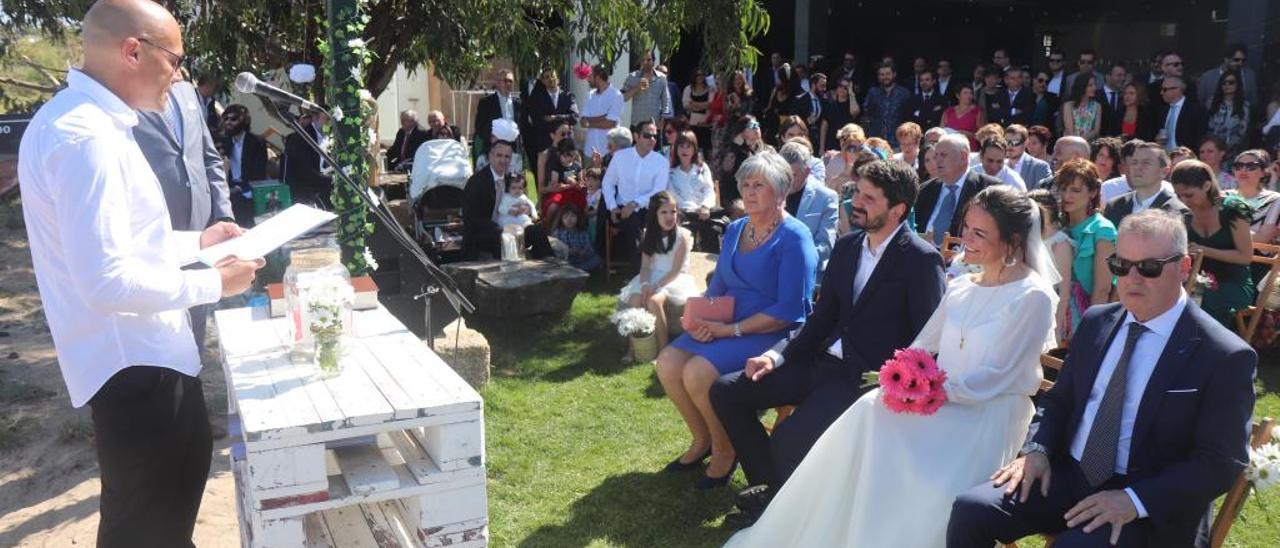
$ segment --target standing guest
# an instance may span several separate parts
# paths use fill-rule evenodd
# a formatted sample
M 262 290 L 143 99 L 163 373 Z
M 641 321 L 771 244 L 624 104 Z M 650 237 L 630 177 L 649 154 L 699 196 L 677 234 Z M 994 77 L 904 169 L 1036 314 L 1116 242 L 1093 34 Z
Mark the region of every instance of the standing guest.
M 919 91 L 912 97 L 912 102 L 908 109 L 911 113 L 910 117 L 913 122 L 924 128 L 940 127 L 943 113 L 949 105 L 949 101 L 944 94 L 937 89 L 934 71 L 927 69 L 919 75 Z
M 1049 78 L 1048 74 L 1042 71 L 1036 74 L 1031 86 L 1033 101 L 1033 107 L 1027 124 L 1051 127 L 1059 127 L 1060 105 L 1060 94 L 1050 91 L 1048 86 Z
M 856 97 L 852 92 L 850 82 L 842 79 L 834 91 L 833 97 L 823 110 L 820 122 L 818 149 L 822 153 L 835 150 L 840 150 L 840 141 L 837 134 L 841 129 L 854 122 L 861 113 L 861 109 Z
M 1124 143 L 1115 137 L 1101 137 L 1091 141 L 1091 155 L 1090 159 L 1097 169 L 1100 181 L 1107 181 L 1122 175 L 1121 149 Z
M 1257 292 L 1249 269 L 1253 258 L 1251 226 L 1254 211 L 1243 198 L 1233 195 L 1223 196 L 1214 179 L 1212 169 L 1198 160 L 1188 160 L 1174 166 L 1169 177 L 1180 200 L 1191 212 L 1183 217 L 1187 225 L 1189 242 L 1188 252 L 1193 255 L 1198 253 L 1203 255 L 1202 271 L 1214 276 L 1217 286 L 1204 288 L 1201 308 L 1228 329 L 1233 329 L 1236 312 L 1252 305 L 1256 301 Z
M 573 131 L 572 124 L 566 120 L 559 120 L 554 122 L 552 131 L 548 136 L 551 146 L 539 153 L 536 160 L 536 166 L 535 179 L 540 197 L 545 204 L 547 195 L 552 191 L 551 173 L 561 171 L 560 155 L 557 149 L 559 143 L 565 140 L 573 141 Z M 550 212 L 544 212 L 544 217 L 551 218 Z
M 936 88 L 943 98 L 947 98 L 950 102 L 954 97 L 951 86 L 953 74 L 952 66 L 950 60 L 941 57 L 937 62 L 936 68 L 937 84 Z
M 807 93 L 810 106 L 806 121 L 806 125 L 810 128 L 807 137 L 812 144 L 820 142 L 822 116 L 829 105 L 828 98 L 827 77 L 822 73 L 815 73 L 810 78 L 811 86 Z
M 993 66 L 984 67 L 982 78 L 975 78 L 975 81 L 981 81 L 981 86 L 976 90 L 977 103 L 983 110 L 989 124 L 992 120 L 992 115 L 1007 96 L 1003 95 L 1002 74 Z
M 1124 86 L 1122 94 L 1122 112 L 1119 113 L 1120 125 L 1119 135 L 1125 140 L 1136 139 L 1149 139 L 1154 138 L 1155 132 L 1151 118 L 1152 114 L 1147 102 L 1147 94 L 1140 83 L 1130 82 Z
M 730 539 L 726 546 L 943 546 L 948 520 L 921 518 L 946 514 L 956 497 L 1015 454 L 1035 411 L 1031 399 L 1041 384 L 1040 354 L 1053 344 L 1053 269 L 1041 241 L 1037 207 L 1024 194 L 1002 186 L 982 191 L 966 212 L 965 248 L 968 260 L 982 266 L 982 273 L 957 277 L 911 346 L 936 356 L 937 367 L 948 375 L 942 386 L 947 398 L 933 414 L 900 413 L 885 404 L 880 388 L 864 394 L 826 429 L 754 526 Z M 769 362 L 762 360 L 753 369 L 763 369 Z M 926 272 L 937 275 L 935 265 Z
M 1181 214 L 1187 211 L 1186 206 L 1179 201 L 1172 187 L 1164 179 L 1170 167 L 1170 158 L 1160 145 L 1155 143 L 1142 143 L 1136 147 L 1128 162 L 1127 181 L 1132 190 L 1106 203 L 1104 215 L 1114 225 L 1118 225 L 1126 216 L 1148 209 L 1161 209 Z
M 827 428 L 864 392 L 862 374 L 876 369 L 897 350 L 909 346 L 941 300 L 944 288 L 941 257 L 931 245 L 915 235 L 905 221 L 918 189 L 914 172 L 898 162 L 875 161 L 860 170 L 852 206 L 855 232 L 838 240 L 814 312 L 791 340 L 782 342 L 760 356 L 748 358 L 745 372 L 720 377 L 711 388 L 711 400 L 740 458 L 750 487 L 738 497 L 741 511 L 725 519 L 738 528 L 753 523 Z M 759 409 L 795 404 L 798 409 L 769 435 L 756 415 Z
M 1026 185 L 1017 171 L 1010 168 L 1006 163 L 1008 147 L 1007 143 L 1003 137 L 997 136 L 984 140 L 980 148 L 980 161 L 978 165 L 973 166 L 971 170 L 997 179 L 1002 183 L 1022 191 L 1026 192 Z
M 628 75 L 622 89 L 624 99 L 632 104 L 631 117 L 633 125 L 648 120 L 657 123 L 663 119 L 673 117 L 674 113 L 666 74 L 655 70 L 655 51 L 649 50 L 642 55 L 639 68 Z
M 1097 62 L 1097 53 L 1089 48 L 1080 52 L 1077 62 L 1078 71 L 1067 76 L 1063 84 L 1063 92 L 1074 96 L 1075 83 L 1083 75 L 1094 81 L 1095 89 L 1103 89 L 1105 82 L 1105 77 L 1100 71 L 1096 70 Z
M 574 94 L 561 89 L 559 76 L 556 70 L 548 66 L 541 69 L 538 82 L 527 98 L 526 105 L 528 111 L 530 136 L 528 140 L 530 158 L 538 158 L 541 152 L 553 146 L 551 135 L 561 122 L 567 122 L 571 127 L 578 123 L 579 113 Z
M 434 110 L 427 113 L 427 140 L 446 139 L 451 139 L 462 142 L 464 136 L 458 126 L 449 123 L 444 114 L 438 110 Z
M 1102 123 L 1102 108 L 1095 96 L 1098 88 L 1095 84 L 1093 79 L 1085 78 L 1075 78 L 1073 82 L 1068 100 L 1063 103 L 1061 113 L 1063 124 L 1063 134 L 1082 137 L 1088 141 L 1098 137 Z
M 418 114 L 413 110 L 405 110 L 400 113 L 400 127 L 391 146 L 387 151 L 387 162 L 392 170 L 406 172 L 411 169 L 417 149 L 430 138 L 427 132 L 419 125 Z
M 1235 154 L 1243 150 L 1246 145 L 1246 131 L 1252 126 L 1251 103 L 1246 100 L 1243 92 L 1240 88 L 1240 72 L 1233 70 L 1223 71 L 1209 105 L 1207 127 L 1208 134 L 1222 139 L 1226 145 L 1226 153 Z
M 767 90 L 771 92 L 776 89 L 784 77 L 784 61 L 782 55 L 776 51 L 770 54 L 770 62 L 769 66 L 756 71 L 753 76 L 753 81 L 751 87 L 756 90 Z M 763 108 L 763 104 L 756 105 Z
M 1005 135 L 1007 146 L 1007 158 L 1006 162 L 1011 169 L 1019 175 L 1025 184 L 1034 184 L 1052 175 L 1048 163 L 1033 156 L 1027 151 L 1029 132 L 1027 128 L 1021 125 L 1013 124 L 1006 128 Z
M 707 84 L 705 71 L 697 68 L 693 73 L 691 81 L 685 88 L 682 95 L 682 105 L 688 117 L 688 125 L 698 137 L 698 142 L 704 145 L 703 155 L 710 153 L 711 133 L 710 107 L 713 91 Z M 675 142 L 671 141 L 669 145 Z
M 779 83 L 771 91 L 765 104 L 763 104 L 762 115 L 763 120 L 762 129 L 771 139 L 777 135 L 780 119 L 792 115 L 792 91 L 793 87 L 799 92 L 798 86 L 793 86 L 790 69 L 790 65 L 784 64 L 781 73 Z
M 648 119 L 633 126 L 634 146 L 616 151 L 605 173 L 602 187 L 608 215 L 613 225 L 619 231 L 614 248 L 616 258 L 638 265 L 640 258 L 638 247 L 646 215 L 645 207 L 652 195 L 666 188 L 669 177 L 669 166 L 666 158 L 655 150 L 658 136 L 655 124 Z
M 1094 307 L 1080 325 L 1076 339 L 1091 343 L 1074 345 L 1052 389 L 1042 396 L 1039 424 L 1015 458 L 982 483 L 957 498 L 950 514 L 946 545 L 950 548 L 986 548 L 1037 533 L 1055 534 L 1055 543 L 1064 546 L 1192 546 L 1205 509 L 1232 486 L 1247 461 L 1247 425 L 1254 407 L 1253 378 L 1258 357 L 1247 344 L 1195 306 L 1189 306 L 1182 284 L 1190 269 L 1186 230 L 1178 218 L 1161 212 L 1148 212 L 1126 219 L 1121 226 L 1116 256 L 1108 261 L 1109 273 L 1118 277 L 1120 303 Z
M 1065 163 L 1057 172 L 1056 184 L 1060 200 L 1060 210 L 1068 235 L 1076 244 L 1072 265 L 1069 308 L 1071 313 L 1069 325 L 1064 325 L 1062 331 L 1064 340 L 1071 338 L 1089 306 L 1108 303 L 1111 291 L 1111 279 L 1107 271 L 1107 259 L 1114 253 L 1117 234 L 1115 225 L 1099 212 L 1100 181 L 1095 166 L 1085 159 L 1074 159 Z
M 877 72 L 878 86 L 871 89 L 866 96 L 863 108 L 867 118 L 867 130 L 869 135 L 888 139 L 891 145 L 897 145 L 893 134 L 894 129 L 904 121 L 908 112 L 907 108 L 911 98 L 911 93 L 896 83 L 896 73 L 892 65 L 882 65 Z
M 251 121 L 248 109 L 241 104 L 231 104 L 223 111 L 223 139 L 222 148 L 226 154 L 226 185 L 230 195 L 230 206 L 237 224 L 243 227 L 254 227 L 254 212 L 250 182 L 267 179 L 267 143 L 250 131 Z M 225 218 L 215 212 L 214 218 Z M 176 222 L 172 225 L 176 228 L 183 225 Z
M 663 387 L 693 436 L 689 448 L 669 465 L 668 470 L 688 469 L 710 456 L 711 461 L 695 485 L 702 490 L 726 485 L 737 464 L 733 447 L 709 401 L 709 389 L 721 376 L 741 370 L 749 357 L 759 356 L 787 336 L 811 312 L 817 259 L 810 230 L 785 212 L 785 196 L 793 178 L 786 161 L 773 151 L 767 151 L 747 158 L 736 175 L 747 216 L 732 222 L 726 230 L 724 248 L 705 294 L 709 297 L 734 296 L 733 318 L 730 324 L 696 319 L 692 327 L 659 353 L 656 372 Z
M 1128 75 L 1127 68 L 1122 63 L 1114 63 L 1106 74 L 1104 85 L 1097 97 L 1101 102 L 1102 110 L 1102 122 L 1100 135 L 1107 136 L 1119 136 L 1121 132 L 1122 115 L 1124 111 L 1123 96 L 1124 85 L 1128 82 Z
M 743 71 L 735 70 L 723 80 L 729 83 L 727 87 L 723 85 L 718 86 L 716 90 L 716 96 L 723 104 L 723 115 L 718 117 L 713 115 L 714 123 L 713 128 L 712 153 L 707 157 L 712 166 L 721 166 L 730 153 L 730 149 L 734 135 L 730 135 L 731 125 L 743 116 L 754 112 L 755 95 Z M 713 100 L 712 108 L 714 113 L 716 100 Z
M 739 186 L 735 175 L 748 158 L 765 151 L 773 151 L 772 147 L 764 143 L 760 123 L 752 116 L 746 115 L 731 124 L 731 133 L 734 137 L 729 150 L 722 162 L 722 175 L 719 181 L 720 205 L 735 219 L 743 215 L 741 196 L 738 190 Z
M 515 124 L 521 136 L 528 133 L 528 127 L 525 106 L 520 95 L 515 89 L 515 80 L 513 72 L 508 69 L 499 69 L 496 75 L 495 92 L 483 98 L 477 103 L 474 121 L 475 135 L 475 149 L 473 153 L 478 157 L 487 155 L 492 138 L 493 121 L 503 119 Z M 518 143 L 517 150 L 523 152 Z
M 863 77 L 862 73 L 858 71 L 856 54 L 849 52 L 845 52 L 842 58 L 842 63 L 838 69 L 837 75 L 839 80 L 849 82 L 849 90 L 851 94 L 861 93 L 864 86 Z
M 1161 64 L 1163 59 L 1169 52 L 1162 50 L 1157 50 L 1151 57 L 1148 63 L 1147 70 L 1141 79 L 1148 85 L 1158 82 L 1164 76 Z
M 731 77 L 729 86 L 725 97 L 725 113 L 727 120 L 732 121 L 742 116 L 755 112 L 756 95 L 742 70 L 735 70 Z
M 1234 180 L 1238 183 L 1237 189 L 1225 191 L 1228 196 L 1237 196 L 1245 201 L 1254 211 L 1250 224 L 1253 242 L 1272 244 L 1280 233 L 1277 223 L 1280 218 L 1280 193 L 1266 188 L 1264 179 L 1266 167 L 1270 164 L 1270 155 L 1265 151 L 1258 149 L 1252 149 L 1237 155 L 1230 167 L 1235 174 Z
M 1091 156 L 1090 144 L 1081 137 L 1068 135 L 1058 139 L 1054 146 L 1051 167 L 1055 172 L 1068 162 L 1075 159 L 1083 159 L 1088 160 Z M 1030 187 L 1053 190 L 1058 186 L 1051 175 L 1039 181 Z
M 1228 156 L 1227 144 L 1222 138 L 1216 135 L 1210 134 L 1201 139 L 1195 158 L 1208 165 L 1213 169 L 1220 188 L 1225 191 L 1237 188 L 1237 182 L 1234 177 L 1232 167 L 1227 160 Z
M 1069 88 L 1064 88 L 1063 84 L 1065 77 L 1065 54 L 1058 50 L 1052 50 L 1047 57 L 1048 70 L 1045 74 L 1049 77 L 1046 86 L 1048 92 L 1061 97 L 1063 92 L 1069 90 Z
M 331 209 L 332 179 L 332 166 L 328 166 L 318 152 L 307 143 L 303 136 L 295 132 L 285 138 L 285 161 L 284 178 L 290 189 L 295 203 L 309 204 L 324 209 Z M 306 135 L 323 149 L 327 149 L 329 141 L 327 125 L 329 116 L 323 112 L 316 112 L 299 117 L 298 121 Z
M 974 91 L 967 86 L 956 88 L 955 105 L 944 110 L 941 121 L 942 127 L 950 129 L 968 138 L 971 149 L 976 148 L 976 141 L 975 134 L 978 128 L 985 124 L 984 111 L 974 103 Z
M 211 73 L 200 74 L 196 81 L 196 90 L 204 122 L 215 139 L 221 137 L 219 120 L 223 110 L 215 97 L 222 87 L 222 79 L 216 75 Z
M 1200 104 L 1184 96 L 1186 85 L 1180 77 L 1166 76 L 1161 83 L 1160 92 L 1163 102 L 1161 107 L 1153 114 L 1160 125 L 1155 141 L 1165 146 L 1166 150 L 1172 151 L 1181 146 L 1196 145 L 1207 131 L 1207 114 Z
M 633 308 L 644 308 L 652 314 L 656 320 L 654 329 L 660 349 L 667 347 L 669 330 L 666 321 L 666 305 L 683 306 L 688 297 L 694 296 L 697 292 L 693 278 L 688 272 L 688 257 L 692 250 L 693 238 L 689 231 L 680 225 L 680 214 L 674 197 L 668 191 L 659 191 L 652 196 L 648 203 L 643 240 L 640 245 L 642 257 L 639 273 L 621 290 L 620 303 Z M 629 348 L 623 361 L 630 362 L 634 359 Z
M 1158 105 L 1163 103 L 1163 84 L 1167 78 L 1177 78 L 1185 84 L 1187 81 L 1184 77 L 1184 64 L 1180 55 L 1176 53 L 1165 53 L 1160 62 L 1160 79 L 1150 82 L 1148 91 L 1150 103 Z M 1196 102 L 1196 87 L 1189 85 L 1184 85 L 1183 95 Z
M 621 120 L 624 95 L 609 83 L 609 69 L 602 65 L 594 65 L 589 79 L 592 88 L 582 110 L 581 124 L 587 130 L 583 149 L 584 155 L 589 155 L 594 158 L 607 152 L 607 133 L 618 126 Z M 602 167 L 595 164 L 591 167 Z
M 1006 50 L 1002 48 L 994 50 L 992 57 L 992 64 L 998 73 L 1003 73 L 1010 68 L 1010 59 Z
M 1033 125 L 1027 129 L 1026 153 L 1039 160 L 1049 162 L 1050 160 L 1049 146 L 1053 138 L 1053 133 L 1049 128 L 1043 125 Z
M 947 135 L 940 140 L 934 151 L 938 177 L 922 186 L 915 208 L 915 230 L 919 233 L 930 234 L 934 245 L 941 245 L 945 234 L 960 235 L 963 217 L 962 205 L 969 203 L 973 196 L 989 186 L 1002 184 L 998 179 L 969 170 L 967 141 L 959 135 Z
M 700 244 L 700 251 L 719 253 L 719 237 L 726 220 L 723 209 L 716 203 L 715 189 L 710 167 L 705 163 L 699 150 L 697 136 L 691 131 L 685 131 L 677 137 L 670 162 L 671 166 L 667 190 L 672 193 L 685 223 L 697 237 L 695 242 Z
M 668 96 L 671 100 L 671 117 L 682 116 L 687 116 L 687 112 L 684 109 L 682 104 L 677 98 L 682 97 L 680 86 L 673 79 L 667 77 Z M 671 74 L 667 66 L 663 64 L 656 65 L 655 72 L 667 75 Z M 714 82 L 708 82 L 708 87 L 714 87 Z
M 1247 49 L 1241 44 L 1232 44 L 1227 46 L 1221 65 L 1207 71 L 1201 75 L 1198 81 L 1197 93 L 1207 108 L 1215 93 L 1215 88 L 1223 74 L 1229 71 L 1234 71 L 1238 73 L 1240 80 L 1237 87 L 1244 95 L 1245 101 L 1254 106 L 1259 105 L 1259 95 L 1258 80 L 1254 71 L 1246 65 L 1247 59 Z
M 1023 87 L 1022 69 L 1008 66 L 1004 71 L 1003 77 L 1004 87 L 1002 91 L 1005 95 L 988 104 L 986 117 L 989 121 L 998 123 L 1003 126 L 1015 123 L 1028 123 L 1035 107 L 1035 98 L 1033 92 Z
M 904 78 L 902 83 L 908 90 L 911 94 L 918 94 L 921 90 L 921 79 L 924 72 L 929 71 L 929 66 L 926 58 L 917 56 L 913 60 L 912 66 L 913 72 L 909 78 Z
M 508 189 L 507 178 L 515 151 L 514 143 L 504 140 L 497 140 L 489 148 L 488 163 L 469 178 L 464 189 L 462 213 L 464 255 L 471 259 L 481 258 L 486 254 L 494 258 L 500 258 L 503 227 L 498 221 L 499 215 L 506 212 L 500 211 L 498 205 Z M 541 225 L 531 225 L 524 228 L 524 244 L 531 249 L 531 257 L 538 260 L 553 255 L 546 232 Z
M 901 150 L 893 155 L 893 159 L 903 161 L 909 165 L 914 169 L 918 169 L 920 166 L 919 156 L 922 133 L 920 126 L 913 122 L 905 122 L 896 129 L 895 134 Z
M 779 151 L 779 155 L 790 165 L 792 177 L 785 199 L 785 209 L 788 214 L 802 223 L 809 229 L 818 258 L 818 276 L 823 272 L 836 236 L 837 212 L 837 194 L 826 186 L 818 176 L 812 174 L 809 165 L 812 153 L 807 143 L 798 140 L 786 142 Z
M 242 233 L 233 223 L 220 222 L 206 228 L 209 212 L 194 221 L 202 232 L 173 231 L 162 186 L 136 141 L 141 111 L 164 114 L 174 100 L 169 88 L 180 80 L 184 49 L 178 22 L 160 4 L 138 0 L 102 0 L 89 7 L 82 24 L 83 68 L 69 69 L 67 85 L 37 111 L 20 143 L 18 164 L 23 213 L 41 300 L 72 406 L 90 405 L 101 486 L 97 545 L 106 548 L 141 546 L 192 546 L 191 538 L 210 466 L 212 438 L 199 372 L 202 365 L 186 309 L 245 292 L 263 262 L 229 257 L 213 269 L 183 270 L 179 267 L 203 249 Z M 197 150 L 213 150 L 212 139 L 191 87 L 178 92 L 184 144 L 199 144 Z M 191 223 L 192 203 L 185 212 L 172 211 Z M 207 163 L 197 169 L 203 178 Z

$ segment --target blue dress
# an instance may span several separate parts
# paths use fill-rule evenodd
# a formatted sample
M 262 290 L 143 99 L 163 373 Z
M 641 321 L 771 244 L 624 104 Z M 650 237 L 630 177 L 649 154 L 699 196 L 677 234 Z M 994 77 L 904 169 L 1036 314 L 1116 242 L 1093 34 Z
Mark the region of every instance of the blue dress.
M 742 321 L 760 312 L 788 323 L 788 327 L 772 333 L 760 333 L 717 339 L 707 343 L 698 342 L 686 333 L 671 343 L 675 347 L 709 360 L 722 375 L 743 369 L 748 358 L 761 355 L 782 339 L 810 313 L 818 260 L 811 233 L 803 223 L 788 215 L 773 234 L 757 248 L 748 252 L 738 253 L 738 247 L 747 219 L 743 217 L 726 227 L 723 250 L 704 296 L 715 297 L 728 295 L 734 297 L 734 322 Z

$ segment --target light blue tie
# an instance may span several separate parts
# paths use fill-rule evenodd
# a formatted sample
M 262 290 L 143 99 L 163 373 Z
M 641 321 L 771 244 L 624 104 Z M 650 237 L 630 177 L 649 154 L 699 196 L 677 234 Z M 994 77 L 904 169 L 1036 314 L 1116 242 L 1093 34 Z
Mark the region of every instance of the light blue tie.
M 952 221 L 957 202 L 957 185 L 953 184 L 946 184 L 943 191 L 946 193 L 938 207 L 938 211 L 933 224 L 933 238 L 935 245 L 941 246 L 945 236 L 948 231 Z
M 1165 128 L 1166 136 L 1166 148 L 1169 150 L 1173 150 L 1177 147 L 1175 136 L 1177 116 L 1180 109 L 1181 108 L 1171 105 L 1166 120 Z

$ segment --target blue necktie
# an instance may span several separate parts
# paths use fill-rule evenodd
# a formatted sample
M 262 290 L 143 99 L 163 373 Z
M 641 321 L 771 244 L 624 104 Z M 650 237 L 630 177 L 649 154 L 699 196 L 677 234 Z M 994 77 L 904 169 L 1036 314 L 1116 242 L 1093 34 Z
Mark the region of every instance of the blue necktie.
M 938 207 L 938 211 L 933 224 L 933 238 L 935 245 L 941 246 L 944 238 L 950 227 L 956 206 L 958 189 L 956 184 L 946 184 L 943 191 L 946 193 Z

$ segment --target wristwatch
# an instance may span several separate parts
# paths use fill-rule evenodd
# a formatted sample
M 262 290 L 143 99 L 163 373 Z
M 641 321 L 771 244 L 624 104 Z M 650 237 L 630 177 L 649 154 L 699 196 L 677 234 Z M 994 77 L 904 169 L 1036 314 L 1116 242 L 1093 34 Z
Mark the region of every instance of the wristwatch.
M 741 329 L 740 322 L 736 322 L 732 324 L 734 337 L 739 337 L 743 336 Z
M 1034 453 L 1039 453 L 1047 457 L 1047 448 L 1041 444 L 1032 441 L 1024 444 L 1020 450 L 1019 455 L 1024 456 Z

